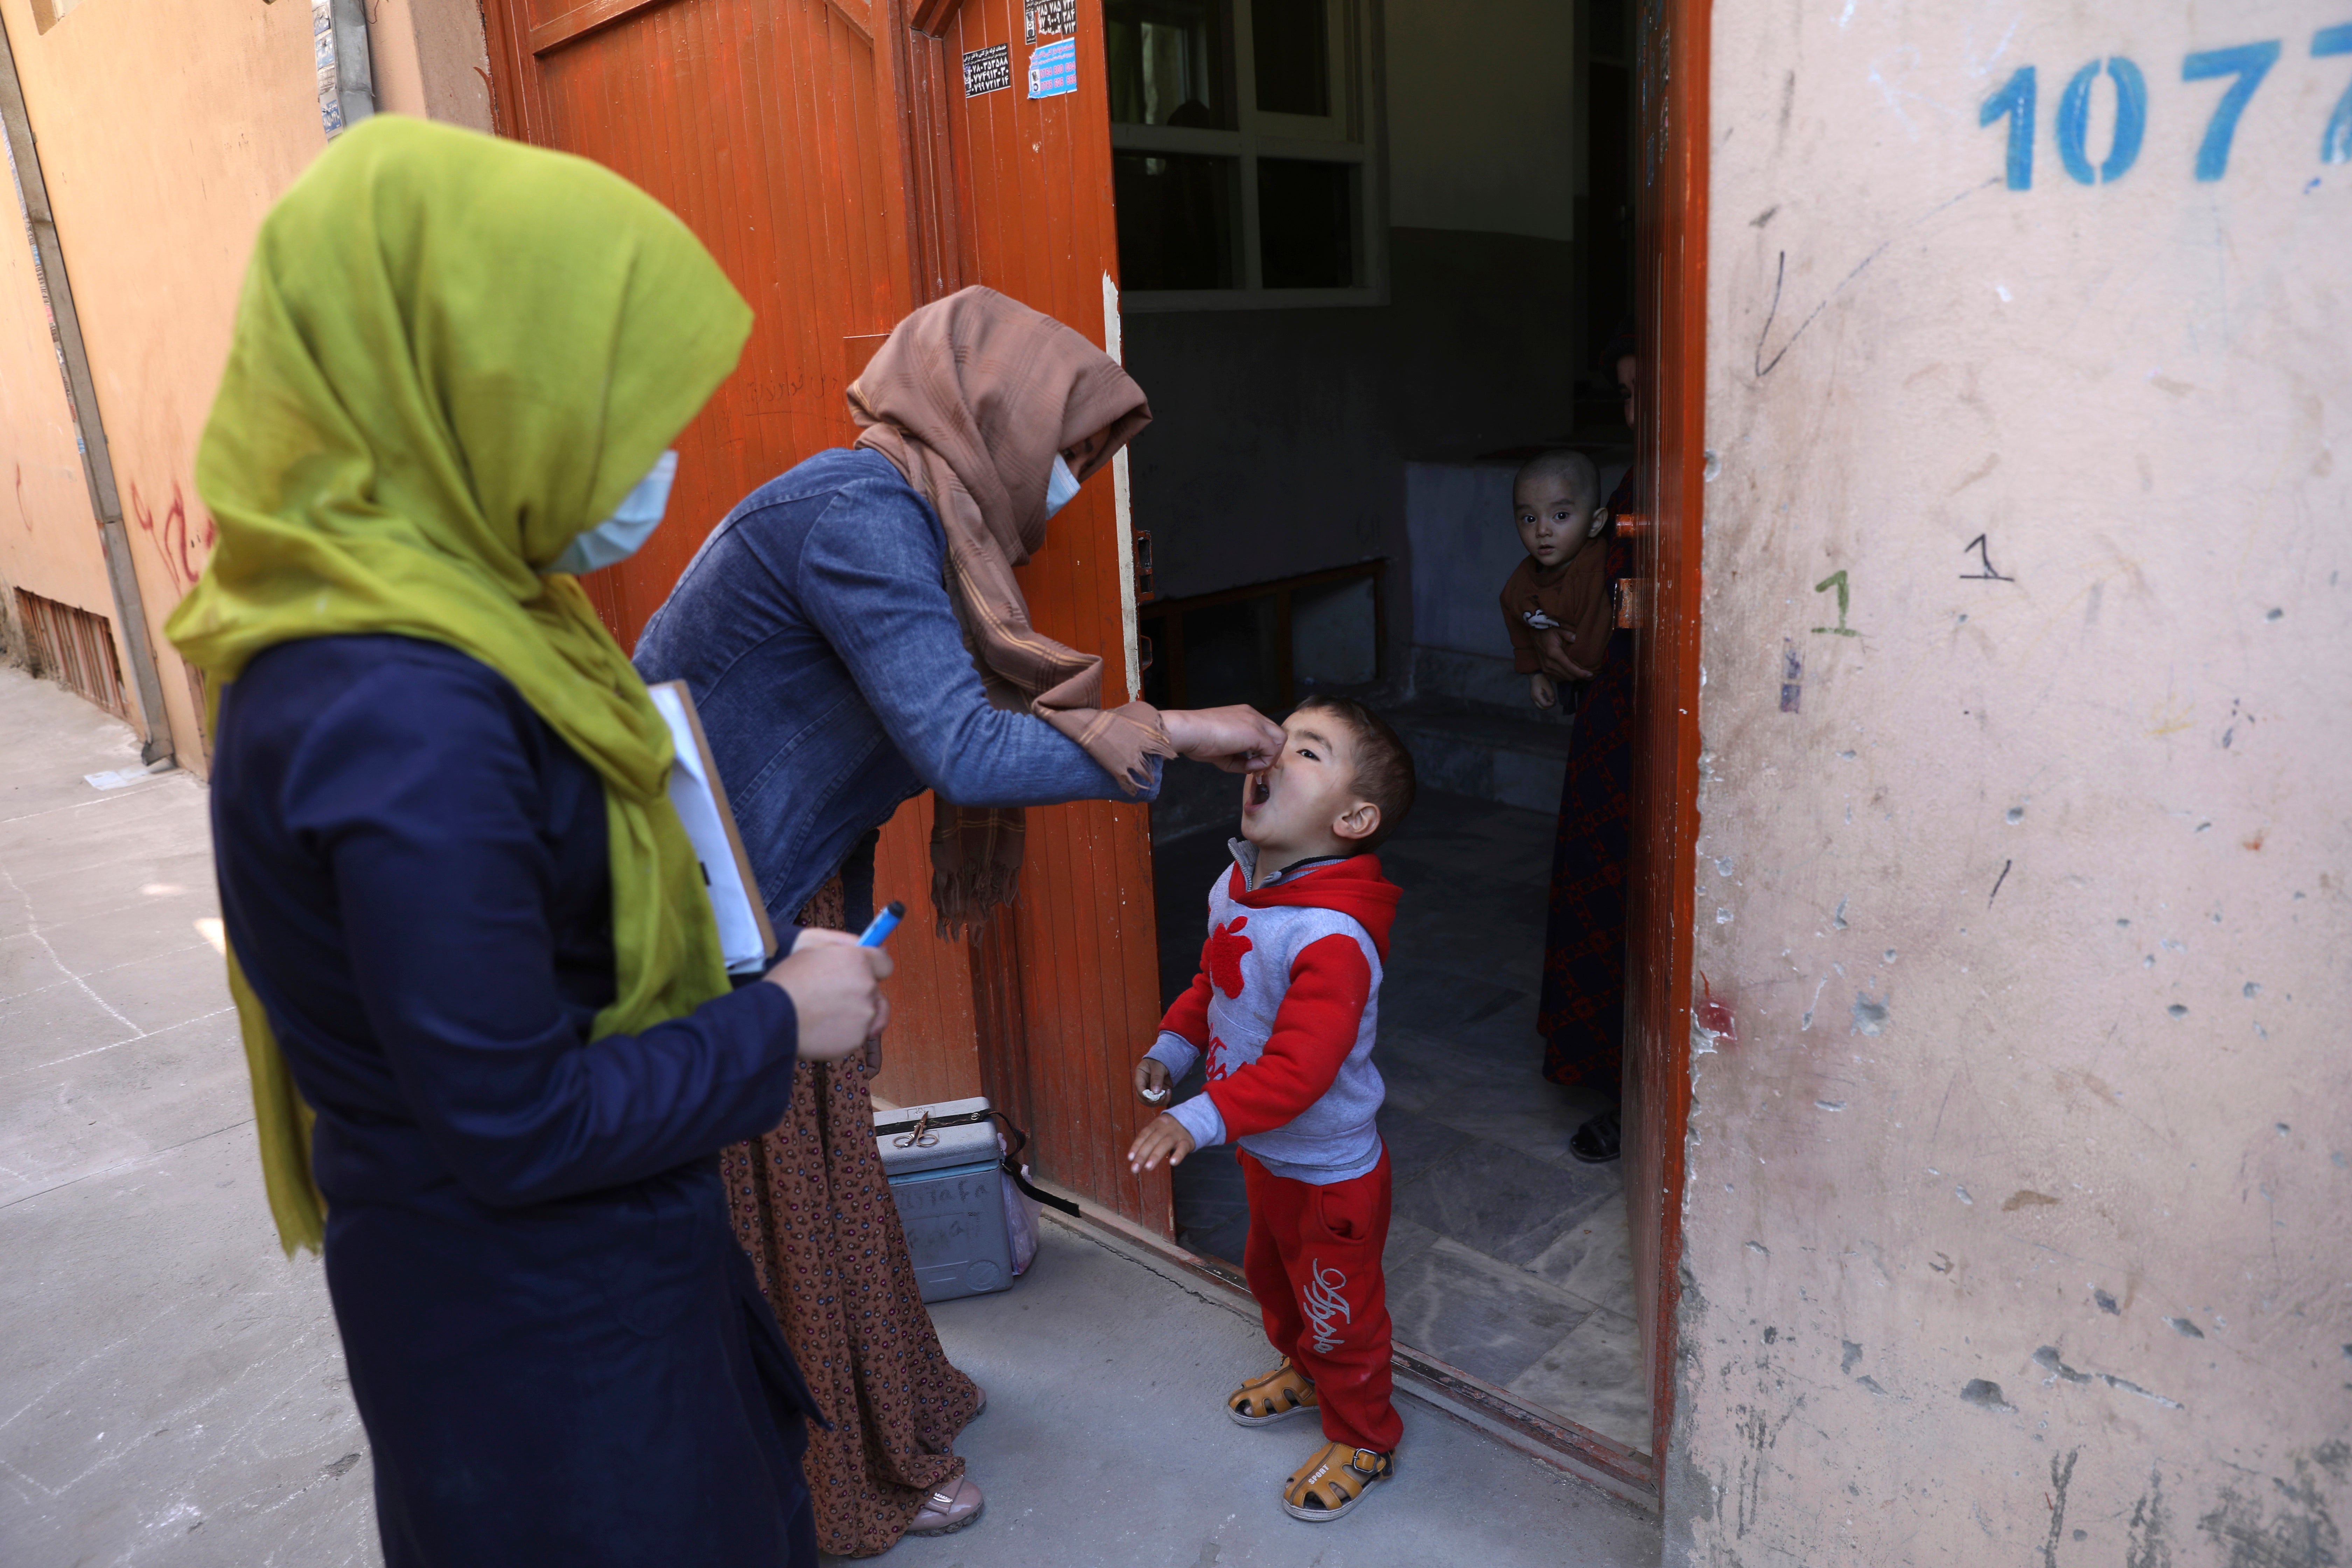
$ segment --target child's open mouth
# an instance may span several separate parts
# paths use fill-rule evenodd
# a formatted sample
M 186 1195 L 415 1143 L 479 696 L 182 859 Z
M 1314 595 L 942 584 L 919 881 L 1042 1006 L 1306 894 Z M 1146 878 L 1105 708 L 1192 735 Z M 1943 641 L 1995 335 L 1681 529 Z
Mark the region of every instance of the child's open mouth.
M 1270 797 L 1270 773 L 1262 772 L 1251 777 L 1246 798 L 1247 805 L 1252 807 L 1264 805 Z

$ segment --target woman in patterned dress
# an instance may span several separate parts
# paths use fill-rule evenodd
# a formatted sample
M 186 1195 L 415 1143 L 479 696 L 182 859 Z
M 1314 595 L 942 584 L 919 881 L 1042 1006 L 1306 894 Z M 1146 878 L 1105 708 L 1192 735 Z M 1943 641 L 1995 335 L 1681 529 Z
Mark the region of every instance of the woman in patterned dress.
M 848 392 L 859 443 L 813 457 L 739 503 L 705 543 L 638 644 L 635 664 L 647 679 L 688 682 L 772 916 L 836 927 L 862 924 L 871 906 L 873 837 L 907 797 L 934 789 L 933 901 L 944 928 L 970 928 L 1014 894 L 1024 806 L 1079 799 L 1154 797 L 1164 757 L 1188 755 L 1234 769 L 1267 763 L 1282 745 L 1282 731 L 1249 708 L 1165 713 L 1139 701 L 1103 708 L 1100 662 L 1034 632 L 1013 570 L 1046 542 L 1046 519 L 1150 418 L 1141 392 L 1115 362 L 1067 327 L 985 289 L 969 289 L 909 315 Z M 946 1533 L 977 1518 L 982 1498 L 950 1446 L 983 1397 L 945 1358 L 921 1299 L 871 1131 L 870 1066 L 803 1067 L 786 1123 L 723 1162 L 737 1229 L 832 1429 L 814 1433 L 804 1462 L 824 1548 L 851 1557 L 885 1552 L 905 1532 Z

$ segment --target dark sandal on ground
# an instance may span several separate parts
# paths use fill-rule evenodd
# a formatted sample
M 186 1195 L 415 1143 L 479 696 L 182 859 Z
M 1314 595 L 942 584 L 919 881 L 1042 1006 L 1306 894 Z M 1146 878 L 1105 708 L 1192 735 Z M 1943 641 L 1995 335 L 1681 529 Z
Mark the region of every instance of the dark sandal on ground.
M 1262 1426 L 1318 1407 L 1318 1397 L 1312 1382 L 1286 1356 L 1275 1370 L 1247 1381 L 1227 1397 L 1227 1414 L 1236 1424 L 1252 1427 Z
M 934 1536 L 952 1533 L 977 1521 L 985 1503 L 979 1488 L 965 1476 L 927 1495 L 923 1505 L 908 1526 L 907 1534 Z
M 1394 1472 L 1394 1455 L 1330 1442 L 1291 1476 L 1283 1494 L 1285 1510 L 1296 1518 L 1318 1523 L 1338 1520 L 1363 1502 L 1374 1485 L 1391 1479 Z
M 1601 1163 L 1617 1160 L 1621 1155 L 1622 1124 L 1620 1110 L 1612 1110 L 1591 1118 L 1580 1126 L 1570 1141 L 1569 1151 L 1580 1163 Z

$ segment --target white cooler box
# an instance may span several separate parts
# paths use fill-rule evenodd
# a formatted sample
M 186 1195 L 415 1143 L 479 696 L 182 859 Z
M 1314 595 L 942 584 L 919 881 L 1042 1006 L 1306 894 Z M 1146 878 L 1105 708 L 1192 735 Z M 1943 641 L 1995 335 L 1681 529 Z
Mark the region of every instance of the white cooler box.
M 984 1097 L 874 1112 L 878 1152 L 902 1221 L 923 1301 L 929 1302 L 1005 1289 L 1013 1282 L 1012 1250 L 1007 1230 L 996 1124 Z

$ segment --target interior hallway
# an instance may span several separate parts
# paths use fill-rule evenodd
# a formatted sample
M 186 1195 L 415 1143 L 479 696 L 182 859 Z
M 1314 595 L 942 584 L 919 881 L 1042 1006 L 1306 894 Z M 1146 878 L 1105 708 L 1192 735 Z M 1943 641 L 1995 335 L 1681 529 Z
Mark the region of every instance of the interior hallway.
M 1567 1153 L 1568 1138 L 1604 1100 L 1544 1081 L 1534 1028 L 1554 820 L 1551 815 L 1427 789 L 1380 858 L 1403 892 L 1383 980 L 1376 1063 L 1389 1088 L 1380 1123 L 1391 1156 L 1396 1199 L 1385 1265 L 1397 1340 L 1549 1412 L 1640 1450 L 1651 1441 L 1620 1164 L 1583 1165 Z M 1171 999 L 1197 973 L 1208 886 L 1228 860 L 1226 829 L 1201 829 L 1155 847 L 1163 992 Z M 1174 1173 L 1179 1238 L 1192 1249 L 1237 1262 L 1248 1223 L 1240 1172 L 1229 1145 L 1192 1156 Z M 1178 1098 L 1199 1091 L 1198 1070 Z
M 245 1068 L 218 958 L 198 924 L 215 916 L 204 787 L 179 772 L 100 793 L 83 775 L 138 766 L 129 730 L 55 685 L 0 668 L 0 1563 L 117 1564 L 158 1558 L 192 1568 L 376 1564 L 367 1444 L 351 1400 L 318 1260 L 281 1257 L 261 1194 Z M 1314 1442 L 1303 1427 L 1243 1434 L 1222 1417 L 1221 1394 L 1265 1359 L 1255 1326 L 1224 1303 L 1073 1231 L 1048 1224 L 1039 1265 L 1011 1291 L 935 1309 L 950 1355 L 991 1390 L 991 1407 L 959 1443 L 992 1500 L 983 1521 L 954 1537 L 903 1542 L 887 1560 L 950 1568 L 1250 1565 L 1477 1563 L 1623 1568 L 1657 1562 L 1656 1520 L 1407 1399 L 1404 1468 L 1392 1489 L 1348 1522 L 1319 1528 L 1283 1517 L 1274 1489 Z

